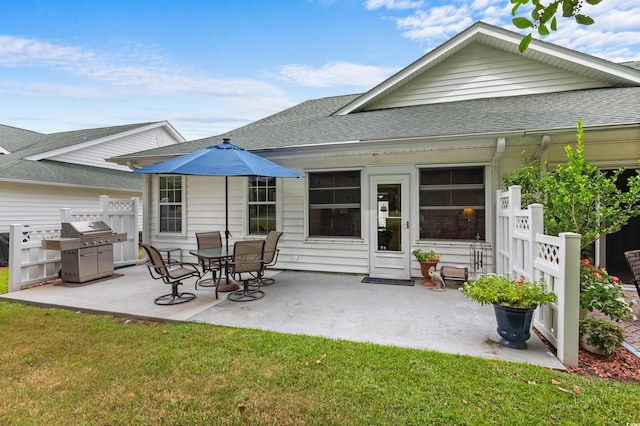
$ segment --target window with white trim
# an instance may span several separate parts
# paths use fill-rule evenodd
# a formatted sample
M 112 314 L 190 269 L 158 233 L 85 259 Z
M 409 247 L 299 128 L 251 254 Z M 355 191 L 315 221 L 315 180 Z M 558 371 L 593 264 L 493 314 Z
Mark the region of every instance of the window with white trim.
M 420 169 L 419 199 L 420 239 L 474 240 L 478 235 L 481 240 L 486 240 L 485 221 L 485 197 L 484 166 L 471 167 L 429 168 Z
M 248 177 L 248 224 L 249 234 L 266 235 L 268 232 L 276 230 L 276 179 L 271 177 Z
M 159 177 L 159 232 L 173 233 L 182 232 L 182 225 L 183 199 L 182 176 L 167 175 Z
M 310 237 L 350 237 L 361 238 L 361 170 L 348 170 L 346 171 L 310 172 L 308 176 L 309 189 L 308 198 L 309 202 L 308 211 L 308 231 Z

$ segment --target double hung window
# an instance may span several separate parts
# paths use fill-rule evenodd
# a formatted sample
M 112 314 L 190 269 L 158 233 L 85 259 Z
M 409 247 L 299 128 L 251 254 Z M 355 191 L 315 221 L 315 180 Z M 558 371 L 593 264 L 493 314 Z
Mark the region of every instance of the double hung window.
M 249 234 L 265 235 L 270 231 L 276 231 L 276 179 L 271 177 L 248 177 L 248 220 Z
M 183 188 L 182 184 L 183 180 L 183 176 L 159 176 L 159 232 L 172 232 L 170 233 L 182 232 L 183 213 Z

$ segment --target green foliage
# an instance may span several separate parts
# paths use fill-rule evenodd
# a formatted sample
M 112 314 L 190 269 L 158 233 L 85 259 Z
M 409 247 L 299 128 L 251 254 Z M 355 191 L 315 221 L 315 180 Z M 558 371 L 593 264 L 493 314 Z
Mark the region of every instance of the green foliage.
M 421 249 L 414 249 L 412 252 L 413 256 L 419 261 L 429 261 L 431 262 L 440 260 L 440 255 L 437 254 L 432 250 L 428 252 L 425 252 Z
M 615 348 L 620 347 L 624 339 L 621 327 L 606 320 L 593 317 L 585 317 L 580 321 L 579 328 L 580 335 L 585 337 L 587 343 L 594 346 L 601 354 L 611 354 Z
M 584 132 L 581 121 L 577 122 L 577 145 L 575 151 L 569 146 L 564 147 L 569 161 L 544 174 L 540 175 L 540 164 L 535 161 L 528 162 L 524 160 L 520 168 L 502 178 L 506 185 L 522 185 L 522 196 L 523 204 L 539 203 L 544 205 L 544 224 L 546 234 L 557 235 L 562 232 L 573 232 L 581 234 L 581 248 L 588 247 L 602 236 L 619 231 L 631 218 L 640 215 L 640 175 L 630 177 L 627 182 L 627 190 L 618 190 L 617 183 L 619 176 L 625 171 L 622 167 L 609 174 L 603 173 L 586 161 L 584 155 Z
M 8 269 L 6 268 L 0 268 L 0 294 L 4 294 L 8 292 Z
M 632 314 L 635 301 L 627 302 L 622 291 L 622 285 L 617 277 L 609 275 L 605 268 L 592 265 L 588 259 L 583 259 L 580 266 L 580 307 L 591 312 L 596 310 L 610 317 L 614 322 L 627 321 L 635 319 Z
M 508 276 L 500 276 L 493 274 L 479 276 L 477 280 L 470 280 L 465 284 L 461 290 L 465 296 L 481 304 L 493 303 L 516 307 L 527 307 L 545 304 L 556 301 L 556 296 L 553 292 L 547 291 L 543 282 L 532 282 L 521 280 L 515 280 Z
M 591 25 L 595 22 L 592 18 L 581 13 L 583 5 L 583 0 L 551 0 L 544 2 L 541 0 L 510 0 L 510 4 L 514 5 L 511 11 L 512 17 L 512 23 L 519 29 L 535 28 L 540 36 L 546 36 L 552 31 L 557 31 L 557 15 L 560 11 L 558 9 L 561 5 L 561 13 L 563 18 L 574 18 L 577 24 L 586 26 Z M 521 6 L 528 5 L 530 2 L 533 7 L 531 13 L 531 19 L 516 15 Z M 521 41 L 519 45 L 519 52 L 524 52 L 530 44 L 532 37 L 532 33 L 528 33 Z M 586 4 L 593 5 L 599 4 L 603 0 L 586 0 Z

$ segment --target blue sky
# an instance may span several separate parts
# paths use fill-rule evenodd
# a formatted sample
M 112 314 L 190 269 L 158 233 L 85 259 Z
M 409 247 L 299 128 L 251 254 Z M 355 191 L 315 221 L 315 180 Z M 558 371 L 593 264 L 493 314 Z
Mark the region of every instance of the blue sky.
M 124 0 L 68 0 L 62 1 L 0 0 L 0 124 L 46 133 L 142 122 L 167 120 L 189 140 L 218 134 L 264 117 L 308 99 L 364 92 L 479 20 L 515 31 L 511 24 L 509 0 L 450 0 L 446 1 L 394 0 Z M 543 40 L 616 62 L 640 60 L 640 1 L 604 0 L 597 6 L 585 6 L 584 12 L 597 20 L 591 27 L 578 27 L 571 21 L 560 21 L 560 30 Z

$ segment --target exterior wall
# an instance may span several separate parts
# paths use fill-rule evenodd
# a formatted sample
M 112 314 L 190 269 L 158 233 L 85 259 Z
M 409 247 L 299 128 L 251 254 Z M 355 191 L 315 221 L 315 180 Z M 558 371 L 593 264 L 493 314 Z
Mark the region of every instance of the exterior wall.
M 584 89 L 588 88 L 609 87 L 604 83 L 580 76 L 510 53 L 478 44 L 474 44 L 436 66 L 367 109 L 370 110 L 484 98 L 526 95 Z
M 126 137 L 122 137 L 102 143 L 55 156 L 50 158 L 51 160 L 120 170 L 129 171 L 131 170 L 127 167 L 104 161 L 104 158 L 108 158 L 131 153 L 173 144 L 177 142 L 166 130 L 164 127 L 158 127 L 147 131 L 136 133 Z
M 287 155 L 264 153 L 265 158 L 302 173 L 313 171 L 360 168 L 362 172 L 362 239 L 308 238 L 306 228 L 307 202 L 307 179 L 279 179 L 277 188 L 278 228 L 284 232 L 279 244 L 280 251 L 277 268 L 296 270 L 362 274 L 369 274 L 369 176 L 381 172 L 411 175 L 410 193 L 411 201 L 410 223 L 418 224 L 418 167 L 485 165 L 486 225 L 489 257 L 488 272 L 492 272 L 495 211 L 495 190 L 503 188 L 501 176 L 519 166 L 524 152 L 528 158 L 539 150 L 544 133 L 507 137 L 504 152 L 497 154 L 497 138 L 451 141 L 414 141 L 390 143 L 373 147 L 369 145 L 327 148 L 321 151 Z M 188 251 L 196 248 L 195 232 L 210 230 L 224 230 L 224 177 L 185 177 L 186 221 L 183 234 L 158 234 L 158 176 L 148 176 L 151 180 L 150 209 L 151 242 L 161 247 L 181 247 L 185 258 L 190 260 Z M 626 166 L 635 166 L 640 152 L 639 130 L 587 132 L 587 153 L 589 158 L 603 164 L 624 162 Z M 229 177 L 229 229 L 231 233 L 230 244 L 240 239 L 261 237 L 248 235 L 246 222 L 247 186 L 246 178 Z M 444 255 L 440 264 L 469 265 L 470 242 L 465 240 L 434 240 L 420 241 L 418 227 L 411 227 L 411 248 L 420 247 Z M 544 159 L 551 163 L 566 162 L 565 145 L 575 143 L 575 130 L 551 135 L 551 143 L 547 149 L 541 151 Z M 419 264 L 412 259 L 412 277 L 420 277 Z
M 113 198 L 123 198 L 140 197 L 141 193 L 128 191 L 101 191 L 80 188 L 0 182 L 0 232 L 8 232 L 10 224 L 34 225 L 48 225 L 60 223 L 60 208 L 69 208 L 83 210 L 100 208 L 99 195 L 107 195 Z

